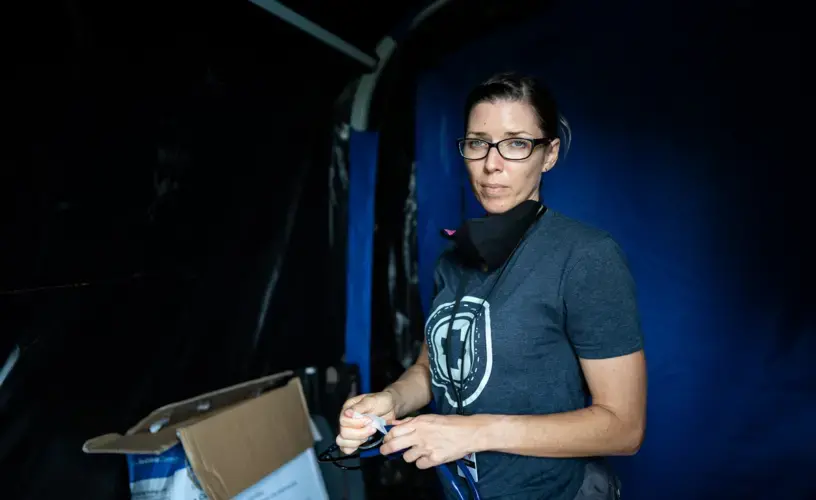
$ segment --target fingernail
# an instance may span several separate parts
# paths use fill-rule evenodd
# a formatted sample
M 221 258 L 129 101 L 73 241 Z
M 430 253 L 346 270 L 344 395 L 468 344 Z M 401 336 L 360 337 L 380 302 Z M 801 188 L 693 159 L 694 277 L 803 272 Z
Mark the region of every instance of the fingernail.
M 351 409 L 347 409 L 346 411 L 345 409 L 344 415 L 351 418 L 352 416 L 353 418 L 353 411 Z

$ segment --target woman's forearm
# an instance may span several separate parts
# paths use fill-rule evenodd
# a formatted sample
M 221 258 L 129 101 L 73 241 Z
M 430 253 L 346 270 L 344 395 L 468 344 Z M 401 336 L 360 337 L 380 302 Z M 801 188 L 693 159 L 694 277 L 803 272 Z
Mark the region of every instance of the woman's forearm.
M 476 444 L 477 451 L 495 451 L 528 456 L 561 458 L 598 456 L 631 455 L 637 452 L 643 440 L 644 430 L 644 422 L 629 422 L 619 418 L 612 410 L 595 405 L 575 411 L 546 415 L 511 416 L 507 415 L 480 415 L 473 417 L 479 419 L 478 425 L 482 432 L 478 433 L 480 443 Z
M 427 345 L 423 343 L 423 347 L 415 364 L 408 368 L 397 381 L 388 386 L 385 390 L 392 393 L 396 402 L 396 413 L 398 419 L 427 405 L 432 398 L 430 372 L 428 361 Z

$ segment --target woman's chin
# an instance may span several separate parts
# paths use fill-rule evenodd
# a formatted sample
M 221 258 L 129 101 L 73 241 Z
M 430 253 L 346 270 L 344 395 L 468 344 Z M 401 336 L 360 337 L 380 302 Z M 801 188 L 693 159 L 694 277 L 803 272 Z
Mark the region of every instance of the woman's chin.
M 483 197 L 480 201 L 482 206 L 488 214 L 500 214 L 505 212 L 513 207 L 512 199 L 508 197 L 496 198 L 498 197 Z

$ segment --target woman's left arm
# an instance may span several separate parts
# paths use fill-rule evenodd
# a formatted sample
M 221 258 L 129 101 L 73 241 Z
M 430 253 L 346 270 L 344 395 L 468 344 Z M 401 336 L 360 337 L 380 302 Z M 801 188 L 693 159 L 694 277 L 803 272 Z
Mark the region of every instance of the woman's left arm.
M 468 418 L 472 422 L 460 422 L 478 431 L 473 433 L 475 440 L 472 451 L 497 451 L 522 455 L 546 457 L 574 457 L 620 455 L 631 455 L 638 451 L 643 440 L 646 417 L 646 374 L 644 354 L 641 350 L 631 354 L 607 359 L 580 359 L 581 365 L 592 396 L 592 405 L 575 411 L 545 415 L 476 415 Z
M 637 452 L 643 439 L 645 427 L 646 387 L 645 361 L 643 350 L 631 354 L 605 359 L 580 359 L 593 400 L 591 406 L 573 411 L 543 415 L 502 415 L 480 414 L 470 416 L 450 415 L 424 415 L 395 422 L 395 426 L 385 438 L 381 451 L 384 455 L 405 449 L 403 457 L 408 462 L 415 462 L 418 468 L 424 469 L 459 459 L 473 452 L 495 451 L 521 455 L 556 458 L 621 455 L 631 455 Z
M 482 430 L 479 449 L 546 457 L 566 457 L 620 455 L 631 455 L 638 451 L 643 440 L 646 417 L 646 370 L 642 335 L 636 297 L 635 284 L 622 250 L 614 240 L 607 237 L 596 241 L 576 252 L 565 274 L 562 290 L 564 300 L 566 333 L 577 355 L 592 398 L 592 404 L 584 409 L 546 415 L 477 417 L 479 426 Z
M 404 458 L 422 468 L 460 458 L 470 452 L 495 451 L 539 457 L 572 457 L 630 455 L 637 452 L 643 440 L 646 418 L 646 365 L 634 282 L 623 252 L 612 238 L 603 238 L 575 253 L 564 276 L 563 289 L 567 336 L 579 360 L 592 400 L 591 406 L 577 410 L 543 415 L 497 415 L 449 416 L 425 415 L 400 422 L 384 439 L 383 454 L 405 449 Z

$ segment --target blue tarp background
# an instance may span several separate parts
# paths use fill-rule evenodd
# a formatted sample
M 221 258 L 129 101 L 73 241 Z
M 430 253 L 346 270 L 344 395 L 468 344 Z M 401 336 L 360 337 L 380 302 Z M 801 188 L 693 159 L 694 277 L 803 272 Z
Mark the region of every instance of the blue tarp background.
M 463 131 L 461 106 L 470 87 L 494 71 L 512 69 L 537 74 L 551 85 L 574 132 L 572 150 L 543 181 L 543 200 L 554 209 L 610 231 L 628 254 L 638 286 L 648 355 L 650 384 L 647 440 L 638 456 L 616 460 L 627 499 L 712 498 L 816 498 L 816 482 L 802 478 L 814 465 L 816 407 L 811 397 L 816 381 L 810 359 L 816 349 L 812 291 L 813 245 L 807 241 L 805 211 L 812 188 L 798 171 L 804 144 L 800 41 L 803 31 L 794 13 L 780 4 L 753 7 L 743 2 L 583 2 L 563 2 L 545 17 L 530 20 L 469 45 L 422 78 L 417 94 L 416 129 L 420 287 L 426 314 L 432 289 L 432 270 L 443 243 L 438 230 L 457 227 L 463 217 L 479 215 L 454 143 Z
M 348 207 L 349 230 L 347 260 L 347 287 L 346 344 L 345 357 L 347 363 L 359 365 L 361 384 L 359 390 L 363 393 L 371 391 L 370 363 L 372 266 L 373 260 L 375 220 L 374 216 L 376 179 L 378 152 L 378 134 L 374 132 L 360 131 L 352 131 L 349 140 L 349 184 Z

